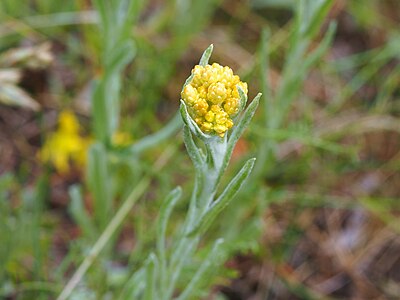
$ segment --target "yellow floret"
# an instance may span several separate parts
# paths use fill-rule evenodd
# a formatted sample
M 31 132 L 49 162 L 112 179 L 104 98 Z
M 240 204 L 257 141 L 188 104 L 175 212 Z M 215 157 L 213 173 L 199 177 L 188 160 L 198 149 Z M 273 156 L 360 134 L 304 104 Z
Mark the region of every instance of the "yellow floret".
M 202 85 L 202 79 L 201 79 L 203 71 L 203 67 L 196 65 L 194 69 L 192 70 L 193 78 L 191 82 L 191 85 L 195 87 L 198 87 Z
M 201 98 L 206 99 L 207 97 L 207 90 L 205 86 L 201 86 L 197 88 L 198 96 Z
M 215 115 L 212 111 L 208 111 L 206 115 L 205 114 L 205 119 L 209 122 L 213 122 L 215 117 Z
M 226 66 L 224 67 L 214 62 L 213 64 L 204 66 L 196 65 L 192 71 L 193 77 L 190 83 L 186 85 L 181 94 L 183 101 L 189 106 L 188 109 L 190 115 L 195 121 L 203 132 L 210 134 L 216 134 L 223 137 L 227 131 L 234 125 L 232 119 L 239 111 L 240 102 L 237 86 L 240 86 L 247 95 L 247 84 L 240 81 L 239 76 L 233 74 L 232 69 Z
M 224 110 L 230 115 L 235 115 L 238 111 L 239 107 L 238 106 L 238 99 L 236 98 L 230 98 L 226 100 L 224 106 Z
M 204 116 L 207 112 L 207 110 L 209 106 L 205 99 L 198 99 L 194 105 L 193 104 L 193 109 L 196 115 L 199 116 Z
M 221 107 L 217 105 L 212 105 L 210 110 L 215 113 L 217 113 L 221 111 Z
M 215 104 L 219 104 L 223 102 L 225 99 L 227 95 L 227 91 L 224 84 L 220 82 L 216 82 L 216 83 L 211 84 L 208 89 L 208 95 L 207 99 L 211 102 Z
M 182 98 L 186 99 L 187 103 L 191 106 L 195 104 L 195 103 L 198 98 L 198 93 L 196 89 L 191 85 L 186 85 L 181 94 Z
M 228 129 L 225 125 L 217 124 L 213 127 L 213 128 L 216 133 L 223 137 L 225 133 Z
M 215 116 L 215 123 L 222 125 L 226 123 L 228 119 L 229 118 L 227 113 L 223 111 L 218 112 Z
M 201 125 L 201 129 L 207 133 L 209 133 L 212 129 L 212 125 L 213 127 L 212 123 L 207 122 L 203 122 Z

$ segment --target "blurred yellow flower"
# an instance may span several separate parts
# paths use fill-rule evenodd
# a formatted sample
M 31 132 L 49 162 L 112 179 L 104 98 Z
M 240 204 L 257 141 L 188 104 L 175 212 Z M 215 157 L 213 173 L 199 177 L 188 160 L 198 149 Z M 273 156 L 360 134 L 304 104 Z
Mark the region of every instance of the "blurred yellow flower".
M 68 110 L 65 110 L 60 113 L 58 120 L 58 129 L 48 137 L 39 153 L 39 157 L 42 162 L 49 162 L 53 164 L 58 172 L 64 174 L 69 171 L 72 164 L 80 168 L 86 165 L 87 151 L 93 141 L 91 137 L 86 137 L 81 134 L 82 129 L 77 118 L 74 113 Z M 129 133 L 118 131 L 112 137 L 112 144 L 115 146 L 127 146 L 132 143 L 132 139 Z
M 223 138 L 226 131 L 230 129 L 233 125 L 232 118 L 238 113 L 240 105 L 240 99 L 237 86 L 240 86 L 247 95 L 247 84 L 240 81 L 239 76 L 233 74 L 232 69 L 227 66 L 223 67 L 217 63 L 204 66 L 196 65 L 192 71 L 193 77 L 192 81 L 184 88 L 181 94 L 182 99 L 188 106 L 188 110 L 190 115 L 204 133 L 217 134 Z
M 81 127 L 75 115 L 70 110 L 65 110 L 60 113 L 58 121 L 58 130 L 48 137 L 39 154 L 40 158 L 43 162 L 51 162 L 59 173 L 67 173 L 70 169 L 70 164 L 72 163 L 78 166 L 83 166 L 86 162 L 86 156 L 87 150 L 91 143 L 91 139 L 87 137 L 83 137 L 81 134 Z

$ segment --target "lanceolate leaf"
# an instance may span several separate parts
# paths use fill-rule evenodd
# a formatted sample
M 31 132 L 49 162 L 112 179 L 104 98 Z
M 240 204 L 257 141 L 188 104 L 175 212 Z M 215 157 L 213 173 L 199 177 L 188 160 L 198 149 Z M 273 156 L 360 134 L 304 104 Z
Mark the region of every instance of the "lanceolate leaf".
M 77 222 L 84 232 L 84 235 L 94 239 L 96 236 L 96 232 L 95 227 L 84 206 L 80 187 L 78 185 L 74 185 L 69 189 L 69 193 L 71 200 L 71 202 L 69 206 L 69 210 L 76 222 Z
M 156 291 L 156 279 L 157 275 L 158 263 L 157 258 L 153 252 L 149 257 L 147 262 L 146 269 L 146 283 L 143 300 L 151 300 L 158 299 Z
M 135 54 L 136 50 L 133 41 L 129 40 L 119 43 L 119 47 L 114 49 L 110 54 L 110 56 L 106 58 L 107 70 L 110 74 L 114 75 L 115 73 L 118 77 L 118 75 L 122 70 L 133 58 Z
M 169 219 L 172 212 L 177 202 L 181 196 L 182 192 L 181 188 L 177 187 L 168 194 L 167 198 L 163 202 L 161 207 L 157 225 L 157 247 L 159 262 L 159 267 L 158 274 L 159 280 L 158 284 L 161 290 L 165 288 L 165 284 L 167 265 L 166 252 L 167 254 L 166 245 L 166 232 Z
M 199 148 L 197 146 L 194 141 L 190 130 L 188 126 L 184 124 L 184 133 L 183 131 L 184 137 L 184 142 L 188 153 L 196 169 L 201 169 L 205 162 L 205 159 L 203 158 L 203 154 L 201 153 Z
M 255 158 L 253 158 L 248 160 L 236 176 L 232 180 L 228 185 L 220 196 L 203 215 L 195 229 L 188 235 L 191 236 L 204 233 L 215 219 L 228 204 L 229 204 L 240 189 L 250 174 L 255 162 Z
M 204 52 L 200 60 L 199 65 L 202 66 L 206 66 L 208 64 L 210 56 L 211 56 L 213 49 L 213 44 L 211 44 Z
M 304 31 L 302 33 L 307 35 L 309 39 L 313 38 L 320 28 L 323 21 L 322 21 L 326 16 L 328 14 L 329 10 L 333 4 L 333 0 L 322 0 L 324 1 L 320 1 L 320 3 L 316 4 L 316 8 L 314 8 L 314 12 L 312 14 L 312 19 L 308 22 L 307 26 Z M 306 7 L 307 10 L 310 7 Z
M 182 126 L 182 119 L 178 111 L 173 118 L 164 126 L 158 131 L 152 134 L 146 136 L 139 140 L 134 144 L 130 146 L 127 152 L 136 156 L 144 152 L 149 149 L 157 146 L 169 138 L 179 130 Z
M 236 144 L 236 143 L 250 122 L 258 106 L 259 102 L 259 100 L 262 94 L 260 92 L 253 100 L 249 105 L 248 107 L 239 120 L 237 124 L 236 123 L 232 132 L 229 137 L 228 141 L 227 150 L 224 159 L 222 170 L 226 168 L 228 164 L 234 148 Z
M 336 31 L 337 25 L 334 21 L 329 24 L 328 30 L 323 39 L 316 49 L 310 54 L 309 54 L 305 60 L 304 65 L 304 69 L 302 73 L 305 74 L 312 65 L 318 60 L 319 60 L 322 55 L 326 52 L 328 48 L 331 44 L 333 38 Z
M 248 97 L 247 96 L 246 94 L 240 86 L 238 85 L 237 87 L 240 98 L 240 104 L 239 111 L 243 111 L 244 107 L 246 106 Z
M 194 76 L 192 73 L 186 80 L 182 88 L 182 92 L 183 90 L 186 86 L 187 85 L 191 82 Z
M 208 135 L 204 134 L 198 126 L 192 119 L 189 114 L 187 110 L 186 104 L 181 100 L 180 113 L 181 111 L 182 118 L 185 123 L 189 128 L 194 135 L 199 138 L 203 140 L 203 141 L 208 139 L 211 137 Z
M 123 290 L 119 296 L 117 300 L 136 299 L 140 299 L 139 296 L 142 292 L 145 287 L 146 283 L 145 278 L 146 273 L 146 269 L 143 267 L 135 272 L 130 278 L 126 284 Z
M 213 247 L 209 252 L 207 256 L 203 261 L 200 267 L 187 286 L 180 296 L 175 300 L 182 300 L 191 299 L 188 297 L 193 297 L 192 293 L 195 291 L 202 282 L 202 281 L 206 280 L 207 273 L 213 268 L 217 261 L 220 255 L 218 255 L 222 245 L 224 239 L 218 239 L 215 243 Z
M 165 235 L 168 221 L 172 212 L 172 211 L 182 194 L 182 188 L 178 187 L 176 188 L 170 192 L 166 199 L 164 200 L 160 209 L 160 213 L 158 223 L 157 229 L 158 243 L 159 253 L 163 252 L 165 249 Z
M 90 149 L 88 155 L 88 167 L 87 165 L 88 184 L 91 191 L 94 196 L 94 212 L 97 223 L 101 230 L 107 225 L 111 211 L 111 202 L 112 200 L 111 191 L 108 168 L 107 155 L 104 146 L 99 143 L 95 143 Z

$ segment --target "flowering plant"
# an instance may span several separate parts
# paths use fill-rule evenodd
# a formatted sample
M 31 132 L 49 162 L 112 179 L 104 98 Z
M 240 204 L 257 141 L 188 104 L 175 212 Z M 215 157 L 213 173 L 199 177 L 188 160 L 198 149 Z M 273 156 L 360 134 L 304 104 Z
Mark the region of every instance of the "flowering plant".
M 121 299 L 172 299 L 183 271 L 187 266 L 192 264 L 201 238 L 204 233 L 220 213 L 232 200 L 247 179 L 254 165 L 255 159 L 249 159 L 225 188 L 221 194 L 217 196 L 218 187 L 222 176 L 227 167 L 235 145 L 252 118 L 258 105 L 261 94 L 258 94 L 248 107 L 244 110 L 247 100 L 247 84 L 240 81 L 239 77 L 233 74 L 232 69 L 215 64 L 207 65 L 213 49 L 212 44 L 203 54 L 199 64 L 193 70 L 191 75 L 185 83 L 181 94 L 182 98 L 180 110 L 184 125 L 184 141 L 189 155 L 196 169 L 195 184 L 190 201 L 186 219 L 178 231 L 176 236 L 167 243 L 166 230 L 169 218 L 176 204 L 182 193 L 180 187 L 173 190 L 166 198 L 161 208 L 157 228 L 157 252 L 150 254 L 145 266 L 134 274 L 124 290 Z M 223 262 L 220 259 L 223 248 L 223 239 L 218 239 L 210 248 L 208 253 L 192 277 L 191 281 L 186 283 L 184 288 L 176 299 L 193 299 L 197 290 L 212 269 Z M 205 154 L 200 145 L 195 142 L 195 136 L 204 144 Z

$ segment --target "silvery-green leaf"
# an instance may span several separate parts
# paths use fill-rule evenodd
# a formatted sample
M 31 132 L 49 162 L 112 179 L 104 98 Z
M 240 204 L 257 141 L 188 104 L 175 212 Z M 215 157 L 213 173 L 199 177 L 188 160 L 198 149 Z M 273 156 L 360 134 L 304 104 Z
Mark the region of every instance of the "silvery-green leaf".
M 158 262 L 157 258 L 154 253 L 151 253 L 147 261 L 146 266 L 146 283 L 143 300 L 151 300 L 158 299 L 156 289 L 156 280 L 158 268 Z
M 203 233 L 206 231 L 215 219 L 227 205 L 231 202 L 246 180 L 249 176 L 253 167 L 255 162 L 255 158 L 253 158 L 248 160 L 236 176 L 232 180 L 225 189 L 219 197 L 204 214 L 193 231 L 188 235 L 191 236 Z
M 190 116 L 187 110 L 186 104 L 185 104 L 183 100 L 181 100 L 181 103 L 180 110 L 182 118 L 185 123 L 189 128 L 194 135 L 199 138 L 203 140 L 206 140 L 210 138 L 212 136 L 203 133 L 196 123 L 194 121 Z
M 194 76 L 194 74 L 191 74 L 186 80 L 182 88 L 181 93 L 187 85 L 191 82 Z
M 160 252 L 164 252 L 165 250 L 165 235 L 168 222 L 169 219 L 173 209 L 178 201 L 182 194 L 182 190 L 179 186 L 169 193 L 165 200 L 164 200 L 160 209 L 160 212 L 157 229 L 158 241 L 158 247 Z
M 138 299 L 146 285 L 146 269 L 143 267 L 135 272 L 128 281 L 125 285 L 122 291 L 117 299 L 119 300 L 134 299 Z
M 189 299 L 189 297 L 193 296 L 192 294 L 198 287 L 202 281 L 207 281 L 206 276 L 216 264 L 220 255 L 219 254 L 221 247 L 223 243 L 223 239 L 218 239 L 203 261 L 200 267 L 192 278 L 191 280 L 184 290 L 176 300 L 184 300 Z
M 211 56 L 213 49 L 213 44 L 211 44 L 203 53 L 201 58 L 199 62 L 199 65 L 202 66 L 206 66 L 208 64 L 210 56 Z
M 184 125 L 183 131 L 184 137 L 184 142 L 188 153 L 196 169 L 198 169 L 202 168 L 202 167 L 205 162 L 204 155 L 201 151 L 201 150 L 195 143 L 193 139 L 192 133 L 187 125 Z
M 240 98 L 239 101 L 239 112 L 243 111 L 247 103 L 248 98 L 246 93 L 244 91 L 240 85 L 235 86 L 237 87 Z
M 259 100 L 262 94 L 260 92 L 253 100 L 249 105 L 238 121 L 234 126 L 232 131 L 229 137 L 228 142 L 226 154 L 224 158 L 223 169 L 227 166 L 231 156 L 234 148 L 238 140 L 243 133 L 243 132 L 246 128 L 254 115 L 259 103 Z

